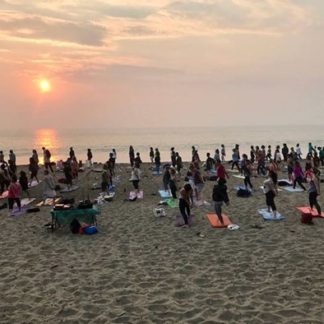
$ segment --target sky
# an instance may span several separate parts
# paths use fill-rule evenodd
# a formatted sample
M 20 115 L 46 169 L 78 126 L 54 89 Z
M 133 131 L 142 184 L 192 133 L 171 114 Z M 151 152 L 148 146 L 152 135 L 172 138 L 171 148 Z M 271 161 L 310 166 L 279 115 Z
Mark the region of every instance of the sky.
M 116 128 L 204 126 L 299 124 L 321 124 L 324 117 L 324 27 L 324 0 L 318 0 L 139 0 L 0 0 L 0 100 L 2 128 Z M 40 91 L 39 82 L 45 79 L 50 83 L 50 91 Z

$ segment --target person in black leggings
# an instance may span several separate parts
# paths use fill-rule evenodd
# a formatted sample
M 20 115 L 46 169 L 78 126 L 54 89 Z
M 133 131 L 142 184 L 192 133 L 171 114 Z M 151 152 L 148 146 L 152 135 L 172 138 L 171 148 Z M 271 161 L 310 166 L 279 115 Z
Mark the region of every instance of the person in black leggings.
M 189 227 L 188 218 L 189 220 L 190 214 L 190 207 L 192 199 L 192 188 L 190 184 L 185 184 L 183 188 L 180 191 L 179 208 L 185 224 L 181 227 Z

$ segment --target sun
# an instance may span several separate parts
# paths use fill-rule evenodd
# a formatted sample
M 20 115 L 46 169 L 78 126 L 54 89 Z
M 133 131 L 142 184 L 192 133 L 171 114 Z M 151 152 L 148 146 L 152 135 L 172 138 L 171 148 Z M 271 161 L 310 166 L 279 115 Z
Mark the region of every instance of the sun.
M 39 79 L 38 86 L 39 88 L 42 93 L 47 93 L 51 91 L 52 87 L 50 82 L 46 79 L 41 79 L 40 81 Z

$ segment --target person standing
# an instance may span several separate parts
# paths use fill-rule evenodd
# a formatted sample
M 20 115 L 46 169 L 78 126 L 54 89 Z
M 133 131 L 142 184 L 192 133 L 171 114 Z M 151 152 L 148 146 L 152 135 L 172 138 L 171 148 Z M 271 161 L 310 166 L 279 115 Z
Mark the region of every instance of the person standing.
M 29 164 L 30 178 L 30 186 L 34 178 L 36 179 L 37 183 L 39 183 L 38 177 L 37 176 L 39 168 L 38 164 L 34 159 L 32 156 L 29 160 Z
M 302 159 L 302 154 L 301 150 L 300 145 L 301 144 L 297 143 L 296 148 L 297 159 L 300 160 Z
M 173 146 L 171 149 L 171 163 L 174 168 L 176 165 L 176 158 L 175 149 Z
M 273 175 L 271 171 L 270 171 L 268 175 L 268 179 L 264 181 L 264 185 L 263 186 L 266 199 L 266 203 L 268 210 L 269 214 L 272 210 L 274 220 L 277 216 L 277 209 L 275 204 L 274 199 L 277 194 L 277 191 L 276 186 L 273 180 Z
M 21 170 L 20 172 L 19 183 L 21 187 L 22 193 L 24 192 L 26 193 L 28 198 L 30 198 L 29 190 L 28 181 L 27 175 L 25 171 Z
M 226 180 L 221 178 L 220 178 L 213 188 L 212 198 L 214 202 L 214 206 L 215 212 L 218 218 L 222 225 L 224 225 L 224 221 L 222 215 L 222 206 L 224 203 L 229 206 L 229 200 L 227 192 Z
M 154 162 L 154 152 L 153 147 L 150 147 L 150 151 L 149 154 L 150 160 L 153 165 Z
M 136 196 L 139 192 L 139 188 L 140 176 L 140 169 L 135 166 L 134 166 L 132 170 L 131 175 L 130 181 L 131 181 L 135 190 Z
M 21 208 L 21 192 L 22 192 L 20 184 L 17 181 L 17 176 L 14 174 L 11 179 L 11 182 L 8 189 L 8 199 L 9 211 L 9 215 L 12 216 L 13 214 L 13 208 L 15 201 L 20 212 Z
M 54 173 L 51 163 L 51 154 L 49 150 L 44 147 L 42 148 L 43 152 L 44 165 L 46 170 L 50 169 L 52 173 Z
M 139 169 L 142 163 L 141 156 L 140 158 L 140 154 L 138 151 L 136 154 L 136 158 L 134 160 L 134 166 Z
M 244 177 L 244 183 L 247 190 L 249 185 L 251 190 L 253 189 L 253 186 L 251 182 L 252 169 L 252 165 L 250 161 L 248 160 L 248 156 L 245 154 L 244 154 L 242 155 L 243 159 L 241 163 L 241 169 L 243 173 Z
M 132 167 L 134 166 L 135 154 L 135 152 L 133 146 L 130 146 L 129 149 L 129 155 L 130 163 Z
M 13 151 L 14 150 L 10 150 L 9 153 L 9 158 L 8 162 L 9 166 L 9 173 L 11 177 L 13 175 L 16 174 L 17 169 L 16 162 L 16 156 Z
M 181 170 L 183 167 L 182 157 L 180 156 L 178 152 L 176 152 L 176 166 L 178 174 L 181 175 Z
M 159 175 L 160 171 L 161 161 L 160 153 L 158 148 L 156 148 L 155 151 L 155 156 L 154 160 L 156 168 L 156 171 Z
M 221 161 L 224 162 L 225 162 L 226 153 L 225 149 L 225 145 L 223 144 L 221 144 Z
M 320 171 L 316 168 L 312 169 L 307 172 L 306 178 L 309 184 L 309 188 L 308 190 L 309 196 L 309 200 L 310 208 L 313 210 L 314 205 L 318 213 L 318 216 L 321 216 L 321 208 L 317 200 L 317 198 L 320 194 Z
M 75 157 L 75 153 L 73 147 L 70 147 L 69 156 L 71 160 Z
M 191 185 L 187 183 L 184 186 L 180 191 L 179 208 L 181 214 L 184 220 L 184 225 L 181 227 L 186 228 L 190 227 L 189 226 L 189 222 L 188 222 L 190 215 L 190 208 L 192 204 L 192 189 Z
M 306 191 L 306 189 L 302 182 L 304 178 L 304 174 L 301 166 L 299 162 L 297 160 L 293 169 L 294 179 L 293 186 L 294 190 L 296 187 L 296 183 L 298 183 L 301 188 L 305 191 Z
M 88 166 L 91 167 L 92 165 L 92 160 L 93 156 L 92 152 L 90 148 L 88 148 L 87 151 L 87 156 Z
M 176 171 L 174 167 L 171 167 L 169 170 L 170 174 L 169 185 L 172 196 L 173 199 L 177 199 L 177 195 L 176 194 L 177 190 L 176 181 Z

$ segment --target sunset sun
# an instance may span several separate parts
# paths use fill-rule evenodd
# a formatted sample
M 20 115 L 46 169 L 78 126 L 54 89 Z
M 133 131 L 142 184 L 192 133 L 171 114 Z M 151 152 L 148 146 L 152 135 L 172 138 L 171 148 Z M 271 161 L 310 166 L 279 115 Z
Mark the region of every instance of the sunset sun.
M 46 93 L 50 92 L 52 87 L 51 88 L 51 83 L 46 79 L 42 79 L 38 82 L 38 86 L 40 90 L 42 93 Z

